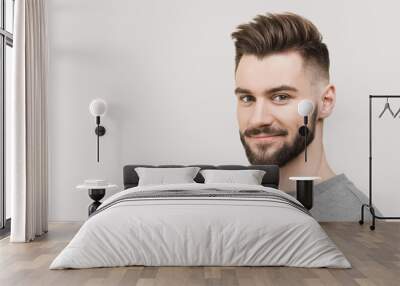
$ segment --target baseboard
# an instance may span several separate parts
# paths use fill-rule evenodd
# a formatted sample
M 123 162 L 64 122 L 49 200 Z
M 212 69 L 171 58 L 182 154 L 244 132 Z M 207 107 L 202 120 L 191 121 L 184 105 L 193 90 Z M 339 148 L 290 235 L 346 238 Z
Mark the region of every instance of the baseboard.
M 2 239 L 10 235 L 11 222 L 11 218 L 7 218 L 9 219 L 6 219 L 5 223 L 5 227 L 0 229 L 0 239 Z
M 77 223 L 82 224 L 86 221 L 76 220 L 48 220 L 48 223 Z

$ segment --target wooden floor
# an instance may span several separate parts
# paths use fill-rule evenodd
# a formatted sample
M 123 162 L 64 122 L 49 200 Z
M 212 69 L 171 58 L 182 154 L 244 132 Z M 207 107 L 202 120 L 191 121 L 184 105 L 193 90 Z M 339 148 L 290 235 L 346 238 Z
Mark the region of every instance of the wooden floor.
M 63 223 L 51 224 L 48 234 L 32 243 L 10 244 L 7 238 L 0 241 L 0 286 L 35 285 L 66 285 L 70 286 L 81 285 L 165 285 L 169 286 L 188 285 L 225 285 L 229 286 L 240 285 L 344 285 L 348 286 L 355 285 L 400 285 L 400 222 L 378 222 L 376 231 L 370 231 L 367 225 L 361 226 L 356 223 L 325 223 L 321 225 L 344 253 L 354 267 L 348 270 L 338 269 L 315 269 L 280 267 L 127 267 L 78 270 L 48 270 L 49 264 L 63 248 L 76 232 L 81 225 L 70 223 Z

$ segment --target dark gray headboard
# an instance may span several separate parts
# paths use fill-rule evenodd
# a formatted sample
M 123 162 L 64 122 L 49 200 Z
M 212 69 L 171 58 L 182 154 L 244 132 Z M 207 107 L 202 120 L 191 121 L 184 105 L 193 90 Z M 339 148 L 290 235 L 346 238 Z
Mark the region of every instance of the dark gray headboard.
M 123 169 L 123 173 L 124 189 L 135 187 L 138 185 L 139 178 L 135 170 L 133 170 L 137 167 L 153 167 L 163 168 L 195 166 L 199 167 L 202 169 L 214 169 L 233 170 L 250 169 L 254 169 L 265 170 L 266 172 L 263 178 L 262 183 L 263 186 L 270 187 L 278 189 L 279 183 L 279 167 L 276 165 L 252 165 L 248 166 L 240 165 L 185 165 L 158 165 L 160 166 L 152 165 L 126 165 Z M 204 178 L 199 172 L 194 180 L 198 183 L 204 183 Z

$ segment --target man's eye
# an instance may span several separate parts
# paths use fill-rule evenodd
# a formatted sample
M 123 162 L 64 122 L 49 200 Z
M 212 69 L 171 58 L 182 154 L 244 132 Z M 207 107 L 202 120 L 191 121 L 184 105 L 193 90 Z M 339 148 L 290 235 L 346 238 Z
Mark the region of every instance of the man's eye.
M 272 97 L 273 101 L 280 103 L 282 103 L 286 101 L 290 98 L 290 96 L 286 94 L 279 94 L 275 95 Z
M 251 96 L 247 95 L 242 95 L 244 96 L 240 96 L 240 101 L 245 102 L 243 103 L 247 103 L 254 100 L 255 99 Z

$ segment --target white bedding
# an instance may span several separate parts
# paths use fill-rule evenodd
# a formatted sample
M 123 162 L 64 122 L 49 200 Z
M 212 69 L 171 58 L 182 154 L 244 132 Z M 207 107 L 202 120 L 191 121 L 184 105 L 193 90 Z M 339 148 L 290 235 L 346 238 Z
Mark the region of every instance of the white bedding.
M 351 268 L 350 264 L 316 221 L 308 214 L 290 205 L 256 198 L 215 198 L 211 197 L 159 198 L 126 201 L 110 204 L 119 198 L 135 192 L 173 190 L 203 190 L 207 188 L 216 188 L 227 191 L 238 190 L 261 190 L 282 196 L 298 203 L 294 198 L 278 190 L 261 186 L 234 184 L 206 184 L 190 183 L 152 186 L 140 186 L 117 193 L 104 201 L 99 210 L 104 209 L 88 219 L 69 243 L 50 265 L 50 269 L 105 267 L 134 265 L 159 266 L 217 265 L 222 266 L 281 266 Z

